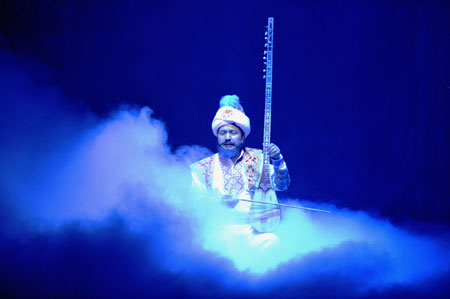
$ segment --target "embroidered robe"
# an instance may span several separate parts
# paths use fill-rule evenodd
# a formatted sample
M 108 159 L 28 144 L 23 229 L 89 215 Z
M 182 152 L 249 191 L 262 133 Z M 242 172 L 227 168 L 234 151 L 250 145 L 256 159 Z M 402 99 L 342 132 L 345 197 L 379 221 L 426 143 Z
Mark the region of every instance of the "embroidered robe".
M 251 199 L 260 182 L 263 164 L 263 155 L 261 150 L 250 148 L 245 148 L 234 164 L 231 159 L 223 157 L 217 153 L 191 165 L 194 186 L 203 191 L 212 190 L 224 195 L 239 199 Z M 272 185 L 276 191 L 283 191 L 288 188 L 290 180 L 286 165 L 282 157 L 280 160 L 276 160 L 270 165 Z M 240 212 L 249 212 L 251 203 L 247 202 L 241 201 L 233 208 Z

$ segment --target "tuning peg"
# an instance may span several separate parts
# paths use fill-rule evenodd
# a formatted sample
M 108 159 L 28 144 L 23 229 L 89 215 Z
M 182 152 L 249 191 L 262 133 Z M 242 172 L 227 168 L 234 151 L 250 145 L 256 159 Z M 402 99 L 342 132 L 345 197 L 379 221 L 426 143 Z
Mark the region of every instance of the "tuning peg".
M 263 75 L 263 79 L 266 79 L 266 77 L 267 76 Z
M 263 60 L 267 60 L 267 57 L 265 56 L 264 55 Z
M 264 50 L 264 54 L 267 54 L 267 52 L 268 51 Z
M 266 69 L 263 69 L 264 74 L 266 71 Z
M 265 31 L 265 36 L 269 35 L 268 34 L 268 31 Z
M 268 45 L 268 43 L 265 43 L 264 46 L 267 47 Z
M 265 66 L 267 63 L 265 60 L 264 62 Z

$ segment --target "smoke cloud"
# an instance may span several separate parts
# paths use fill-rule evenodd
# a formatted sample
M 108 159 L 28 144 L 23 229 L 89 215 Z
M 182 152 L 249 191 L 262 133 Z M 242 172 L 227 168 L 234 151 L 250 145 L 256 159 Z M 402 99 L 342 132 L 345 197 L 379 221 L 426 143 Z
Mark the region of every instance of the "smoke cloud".
M 260 253 L 242 239 L 230 240 L 223 237 L 222 228 L 229 223 L 229 211 L 213 196 L 201 195 L 192 190 L 189 164 L 211 154 L 209 150 L 193 144 L 173 150 L 168 143 L 164 123 L 154 118 L 150 108 L 122 107 L 104 119 L 99 119 L 87 112 L 81 112 L 68 105 L 56 87 L 37 86 L 17 64 L 16 58 L 3 52 L 0 56 L 0 97 L 2 101 L 0 174 L 1 182 L 1 289 L 4 294 L 16 295 L 165 296 L 175 295 L 192 296 L 292 297 L 305 296 L 380 296 L 406 294 L 443 294 L 449 289 L 444 285 L 448 278 L 449 248 L 445 231 L 427 235 L 412 233 L 391 224 L 388 220 L 375 218 L 362 211 L 355 211 L 303 201 L 302 205 L 331 210 L 332 215 L 284 209 L 282 222 L 277 231 L 279 243 Z M 299 199 L 289 199 L 286 203 L 299 204 Z

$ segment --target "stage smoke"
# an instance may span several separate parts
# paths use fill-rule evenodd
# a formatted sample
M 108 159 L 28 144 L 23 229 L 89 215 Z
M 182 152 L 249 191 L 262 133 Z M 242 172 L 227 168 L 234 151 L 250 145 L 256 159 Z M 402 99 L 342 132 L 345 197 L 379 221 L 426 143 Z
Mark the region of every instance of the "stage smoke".
M 282 297 L 379 295 L 415 292 L 423 295 L 427 289 L 422 286 L 431 281 L 435 287 L 446 274 L 449 264 L 449 249 L 443 235 L 415 235 L 393 225 L 387 220 L 374 218 L 362 211 L 354 211 L 293 199 L 286 202 L 331 210 L 332 214 L 283 209 L 283 222 L 277 230 L 280 242 L 261 253 L 241 240 L 224 240 L 220 230 L 229 222 L 228 211 L 214 196 L 199 195 L 192 187 L 189 164 L 211 154 L 209 150 L 193 144 L 173 150 L 168 143 L 164 123 L 153 117 L 151 108 L 145 107 L 137 109 L 122 107 L 104 119 L 98 119 L 87 112 L 82 112 L 64 104 L 65 100 L 56 87 L 36 86 L 14 62 L 14 57 L 4 53 L 0 55 L 0 97 L 2 101 L 1 138 L 1 235 L 2 293 L 18 295 L 96 296 L 154 295 L 271 297 L 276 294 Z

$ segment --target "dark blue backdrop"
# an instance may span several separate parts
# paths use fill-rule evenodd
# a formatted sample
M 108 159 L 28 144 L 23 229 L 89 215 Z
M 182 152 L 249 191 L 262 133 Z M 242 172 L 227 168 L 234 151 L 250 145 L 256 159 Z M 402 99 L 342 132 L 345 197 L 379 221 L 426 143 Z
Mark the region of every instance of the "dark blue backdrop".
M 449 128 L 450 96 L 450 71 L 449 4 L 445 1 L 380 1 L 368 3 L 323 1 L 283 2 L 262 1 L 241 3 L 225 2 L 154 1 L 150 2 L 98 1 L 94 2 L 6 1 L 1 3 L 2 11 L 1 23 L 2 48 L 43 63 L 47 70 L 29 68 L 36 80 L 45 80 L 60 87 L 75 105 L 104 115 L 121 103 L 148 105 L 168 127 L 170 145 L 200 144 L 214 149 L 214 140 L 209 128 L 220 97 L 234 92 L 240 96 L 254 126 L 247 145 L 259 147 L 262 139 L 264 84 L 262 77 L 263 30 L 268 16 L 275 17 L 273 139 L 281 148 L 289 164 L 293 182 L 291 190 L 284 195 L 334 203 L 353 208 L 364 208 L 397 219 L 410 218 L 448 222 L 450 186 Z
M 402 223 L 411 219 L 427 223 L 449 224 L 450 192 L 450 6 L 447 0 L 437 1 L 229 1 L 141 1 L 0 1 L 0 44 L 2 51 L 7 51 L 22 59 L 23 67 L 37 84 L 58 86 L 77 112 L 91 111 L 103 117 L 123 103 L 152 107 L 155 117 L 166 123 L 171 146 L 198 144 L 215 150 L 215 141 L 209 127 L 220 97 L 226 94 L 238 94 L 253 126 L 247 145 L 258 148 L 262 142 L 262 132 L 264 101 L 264 82 L 262 78 L 264 27 L 269 16 L 275 17 L 273 106 L 272 139 L 281 148 L 290 170 L 293 185 L 282 197 L 300 198 L 368 211 Z

